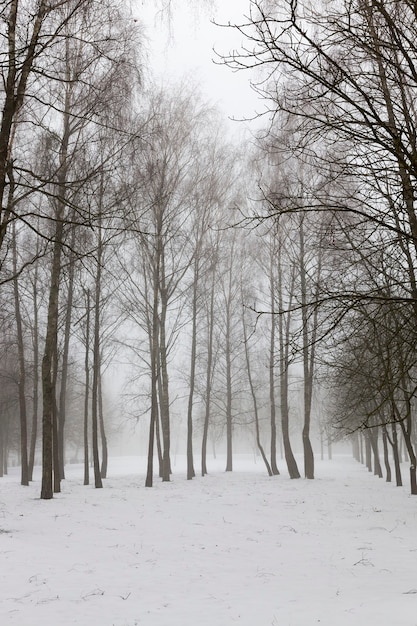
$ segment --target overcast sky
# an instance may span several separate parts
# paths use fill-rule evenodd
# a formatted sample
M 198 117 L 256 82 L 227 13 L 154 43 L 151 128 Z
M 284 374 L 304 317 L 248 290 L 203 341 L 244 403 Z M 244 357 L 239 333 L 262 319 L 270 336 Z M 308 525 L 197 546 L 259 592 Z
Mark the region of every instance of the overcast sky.
M 231 69 L 213 62 L 216 56 L 214 50 L 219 53 L 226 53 L 240 45 L 241 37 L 237 32 L 227 28 L 221 28 L 212 23 L 212 19 L 220 23 L 239 22 L 244 13 L 248 11 L 249 0 L 225 0 L 209 8 L 199 9 L 192 7 L 192 0 L 174 0 L 173 5 L 173 15 L 170 23 L 161 19 L 161 15 L 156 11 L 154 2 L 138 2 L 137 9 L 138 19 L 144 22 L 148 39 L 148 51 L 150 64 L 156 77 L 163 81 L 180 79 L 185 75 L 200 83 L 203 92 L 212 103 L 216 103 L 224 112 L 226 117 L 234 118 L 251 117 L 258 111 L 262 110 L 262 105 L 249 85 L 250 76 L 248 71 L 234 72 Z M 202 4 L 201 0 L 197 0 L 193 5 Z

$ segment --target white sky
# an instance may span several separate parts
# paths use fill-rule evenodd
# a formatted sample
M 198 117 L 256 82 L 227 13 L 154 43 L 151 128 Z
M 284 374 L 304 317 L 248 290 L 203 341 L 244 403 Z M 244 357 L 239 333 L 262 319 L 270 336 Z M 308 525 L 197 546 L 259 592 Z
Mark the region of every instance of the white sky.
M 241 39 L 240 35 L 231 29 L 218 27 L 212 23 L 213 19 L 220 23 L 239 22 L 244 14 L 248 14 L 249 0 L 219 0 L 210 7 L 196 8 L 203 3 L 201 0 L 172 0 L 173 14 L 171 22 L 163 19 L 154 2 L 147 0 L 132 0 L 139 20 L 144 22 L 149 43 L 148 47 L 149 61 L 156 78 L 168 83 L 188 75 L 199 84 L 210 102 L 217 105 L 225 114 L 225 118 L 250 118 L 263 109 L 263 105 L 249 85 L 250 75 L 249 71 L 233 72 L 230 68 L 214 63 L 215 52 L 224 53 L 240 47 Z M 235 122 L 231 127 L 242 125 Z

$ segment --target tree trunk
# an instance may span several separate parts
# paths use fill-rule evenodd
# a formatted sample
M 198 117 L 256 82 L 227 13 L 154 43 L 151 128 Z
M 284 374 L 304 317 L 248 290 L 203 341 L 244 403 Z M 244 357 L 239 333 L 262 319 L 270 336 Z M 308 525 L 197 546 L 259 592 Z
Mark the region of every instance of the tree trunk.
M 53 382 L 53 363 L 57 347 L 57 342 L 59 286 L 61 263 L 61 248 L 62 222 L 58 219 L 51 272 L 51 281 L 49 299 L 47 323 L 47 329 L 42 366 L 43 411 L 42 420 L 42 476 L 41 499 L 49 499 L 53 498 L 53 417 L 55 401 L 55 388 Z
M 151 407 L 149 431 L 148 446 L 147 471 L 145 483 L 146 487 L 153 487 L 153 459 L 154 451 L 155 431 L 159 430 L 158 391 L 159 367 L 159 318 L 158 314 L 159 292 L 158 288 L 159 282 L 160 267 L 159 256 L 157 257 L 153 272 L 153 292 L 152 315 L 152 322 L 150 327 L 148 327 L 150 352 L 151 370 Z M 160 475 L 162 472 L 162 456 L 160 448 L 160 442 L 159 433 L 157 433 L 158 454 Z
M 271 321 L 270 334 L 269 359 L 269 391 L 270 413 L 271 447 L 271 470 L 274 476 L 279 474 L 277 463 L 277 439 L 276 416 L 275 387 L 275 332 L 276 328 L 275 311 L 275 292 L 274 269 L 275 260 L 274 247 L 270 252 L 270 278 L 269 282 L 270 292 Z
M 64 337 L 62 357 L 61 384 L 59 398 L 58 425 L 58 444 L 60 468 L 60 478 L 65 479 L 65 456 L 64 435 L 66 415 L 66 397 L 68 373 L 69 347 L 70 343 L 72 311 L 73 305 L 74 279 L 75 268 L 74 251 L 76 227 L 74 223 L 72 227 L 70 250 L 68 285 L 64 331 Z
M 311 413 L 315 362 L 315 349 L 317 336 L 318 314 L 318 306 L 315 306 L 310 323 L 311 327 L 309 330 L 309 317 L 307 308 L 308 304 L 307 299 L 307 284 L 305 251 L 304 224 L 305 215 L 303 212 L 300 217 L 300 226 L 299 230 L 300 246 L 300 272 L 302 315 L 303 366 L 304 382 L 304 423 L 302 435 L 304 454 L 304 467 L 305 477 L 309 479 L 314 479 L 314 455 L 310 438 Z M 314 301 L 318 301 L 319 297 L 321 273 L 321 251 L 319 248 L 316 276 L 316 284 L 315 288 Z
M 383 477 L 382 471 L 379 454 L 378 441 L 378 431 L 375 427 L 370 430 L 370 440 L 373 453 L 374 457 L 374 474 L 381 478 Z
M 98 400 L 99 420 L 100 434 L 102 453 L 101 476 L 104 480 L 107 476 L 108 466 L 108 449 L 104 418 L 103 398 L 102 381 L 101 360 L 100 362 L 99 369 L 98 392 Z
M 89 365 L 90 339 L 90 293 L 87 289 L 85 293 L 86 299 L 86 317 L 85 350 L 84 370 L 85 374 L 84 414 L 84 419 L 83 421 L 84 431 L 84 485 L 89 485 L 89 420 L 88 421 L 89 408 L 90 372 Z
M 199 274 L 199 261 L 198 254 L 196 254 L 194 264 L 194 274 L 192 300 L 192 339 L 190 365 L 190 374 L 189 391 L 187 415 L 187 481 L 195 477 L 193 454 L 193 404 L 195 384 L 196 359 L 197 339 L 197 303 L 198 291 L 197 293 Z
M 410 461 L 410 489 L 411 495 L 417 495 L 417 486 L 416 465 L 417 461 L 415 453 L 413 447 L 411 439 L 411 418 L 407 418 L 407 428 L 402 420 L 400 423 L 404 438 L 404 440 L 409 457 Z
M 213 266 L 212 271 L 212 280 L 210 296 L 210 302 L 208 312 L 208 325 L 207 348 L 206 384 L 205 411 L 203 429 L 201 463 L 201 468 L 202 476 L 207 475 L 207 446 L 211 404 L 211 400 L 213 357 L 214 322 L 214 308 L 215 286 L 215 269 Z
M 29 458 L 28 473 L 29 481 L 33 481 L 33 471 L 35 460 L 36 445 L 37 441 L 38 421 L 39 399 L 39 335 L 38 312 L 38 266 L 36 265 L 35 270 L 32 296 L 33 300 L 33 398 L 32 421 Z
M 394 461 L 395 472 L 396 478 L 396 486 L 403 486 L 402 480 L 400 460 L 399 452 L 398 439 L 398 435 L 395 421 L 393 422 L 391 427 L 392 431 L 392 445 Z
M 53 444 L 53 487 L 54 493 L 60 493 L 61 489 L 60 483 L 61 479 L 59 451 L 58 436 L 58 411 L 56 393 L 54 393 L 53 400 L 52 422 Z M 56 349 L 54 354 L 53 361 L 52 377 L 53 383 L 53 388 L 57 391 L 58 367 L 58 350 Z
M 365 445 L 365 464 L 369 472 L 372 472 L 372 451 L 370 437 L 368 430 L 364 433 Z
M 61 273 L 61 262 L 65 212 L 67 195 L 68 146 L 71 133 L 70 122 L 71 95 L 72 85 L 68 84 L 66 89 L 63 116 L 63 132 L 59 149 L 59 166 L 56 192 L 55 231 L 51 272 L 46 335 L 42 365 L 43 414 L 42 419 L 43 430 L 42 437 L 42 478 L 41 499 L 49 499 L 53 497 L 52 475 L 53 471 L 53 437 L 54 411 L 56 407 L 56 390 L 53 378 L 54 363 L 57 356 L 59 305 L 59 293 Z
M 386 426 L 384 426 L 382 432 L 383 440 L 384 462 L 385 467 L 386 471 L 386 482 L 391 482 L 391 469 L 389 461 L 387 431 Z
M 17 275 L 18 271 L 17 264 L 17 246 L 15 222 L 13 222 L 13 266 L 14 278 L 13 282 L 16 325 L 18 353 L 19 370 L 18 389 L 19 404 L 20 424 L 20 443 L 21 465 L 21 484 L 26 486 L 29 485 L 28 452 L 27 418 L 26 395 L 26 367 L 24 345 L 23 328 L 20 305 L 20 300 L 19 287 Z M 10 195 L 12 198 L 13 190 L 13 185 L 11 185 Z
M 226 471 L 233 471 L 233 447 L 232 398 L 232 377 L 231 354 L 231 279 L 232 273 L 230 268 L 229 277 L 229 287 L 228 300 L 226 308 L 225 350 L 226 370 L 226 450 Z
M 93 358 L 92 397 L 92 450 L 95 488 L 101 488 L 103 487 L 100 469 L 98 442 L 98 432 L 99 416 L 98 397 L 100 369 L 100 323 L 101 319 L 100 315 L 101 293 L 102 255 L 103 250 L 102 241 L 101 218 L 100 216 L 98 227 L 97 264 L 97 270 L 95 280 L 94 319 Z
M 161 292 L 161 312 L 159 342 L 160 370 L 161 385 L 160 406 L 160 412 L 162 432 L 163 451 L 162 474 L 162 481 L 166 482 L 170 480 L 171 467 L 170 456 L 170 419 L 169 396 L 169 387 L 166 340 L 166 325 L 167 303 L 166 291 L 164 285 L 162 285 Z
M 277 472 L 273 472 L 271 465 L 269 463 L 260 440 L 259 416 L 257 399 L 253 382 L 251 368 L 249 349 L 246 327 L 244 307 L 243 306 L 242 312 L 243 334 L 245 353 L 245 357 L 248 380 L 252 398 L 254 411 L 256 443 L 265 465 L 268 475 L 270 476 L 279 474 L 278 469 L 276 467 Z M 243 296 L 242 301 L 243 303 Z
M 290 333 L 290 314 L 288 311 L 286 322 L 284 327 L 283 306 L 283 286 L 281 262 L 281 251 L 279 251 L 278 258 L 279 298 L 279 321 L 278 325 L 280 350 L 279 363 L 280 390 L 281 408 L 282 435 L 285 457 L 290 478 L 295 479 L 301 478 L 296 461 L 292 451 L 289 432 L 289 415 L 288 392 L 289 343 Z M 294 271 L 293 271 L 290 294 L 293 294 L 294 282 Z M 291 301 L 288 308 L 290 311 L 291 305 Z

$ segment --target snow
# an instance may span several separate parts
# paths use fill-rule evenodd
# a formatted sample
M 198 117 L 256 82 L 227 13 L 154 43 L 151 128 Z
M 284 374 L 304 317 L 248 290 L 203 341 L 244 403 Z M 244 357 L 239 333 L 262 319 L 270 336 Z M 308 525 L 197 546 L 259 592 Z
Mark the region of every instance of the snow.
M 310 626 L 316 624 L 323 626 L 417 626 L 417 498 L 408 495 L 408 487 L 398 488 L 376 477 L 348 456 L 340 456 L 331 461 L 316 461 L 317 479 L 292 481 L 284 474 L 269 479 L 261 463 L 248 457 L 236 460 L 234 473 L 224 473 L 224 460 L 210 461 L 211 475 L 187 482 L 182 461 L 177 462 L 171 483 L 156 482 L 154 489 L 144 488 L 144 460 L 137 458 L 111 459 L 104 489 L 83 486 L 81 466 L 70 467 L 61 493 L 49 501 L 39 500 L 39 477 L 28 487 L 20 487 L 17 467 L 0 480 L 0 624 L 23 626 L 66 626 L 72 624 L 98 626 Z

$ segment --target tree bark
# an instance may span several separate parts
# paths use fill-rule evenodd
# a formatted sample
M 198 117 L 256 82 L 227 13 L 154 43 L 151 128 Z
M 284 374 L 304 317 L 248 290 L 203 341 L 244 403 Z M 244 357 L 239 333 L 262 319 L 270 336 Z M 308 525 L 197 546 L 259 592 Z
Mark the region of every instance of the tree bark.
M 86 304 L 86 319 L 85 326 L 86 330 L 85 335 L 85 357 L 84 362 L 85 382 L 84 405 L 83 433 L 84 447 L 84 485 L 89 485 L 89 422 L 88 418 L 89 414 L 89 402 L 90 380 L 90 368 L 89 364 L 90 342 L 90 290 L 85 290 Z
M 199 257 L 197 252 L 194 261 L 194 271 L 192 297 L 192 330 L 190 366 L 189 393 L 187 415 L 187 479 L 190 480 L 195 477 L 193 453 L 193 404 L 195 384 L 196 359 L 197 341 L 197 306 L 198 290 L 199 268 Z
M 398 441 L 398 435 L 395 421 L 393 422 L 391 427 L 392 429 L 392 443 L 394 462 L 395 471 L 396 479 L 396 486 L 403 486 L 402 480 L 400 460 Z
M 250 391 L 251 393 L 253 405 L 255 422 L 255 429 L 256 443 L 266 468 L 268 475 L 270 476 L 279 474 L 278 468 L 276 466 L 276 471 L 274 472 L 267 458 L 261 442 L 260 435 L 259 419 L 258 404 L 254 385 L 253 383 L 249 349 L 247 332 L 246 329 L 245 313 L 243 307 L 242 312 L 243 336 L 244 342 L 246 367 Z M 243 303 L 243 296 L 242 301 Z
M 270 293 L 271 321 L 270 334 L 269 361 L 269 391 L 270 413 L 271 447 L 271 470 L 273 475 L 279 475 L 277 463 L 277 439 L 276 416 L 275 385 L 275 332 L 276 328 L 275 311 L 275 298 L 274 265 L 275 259 L 273 247 L 270 251 L 270 277 L 269 281 Z
M 93 359 L 92 394 L 92 450 L 95 488 L 102 488 L 103 486 L 100 470 L 100 466 L 98 440 L 99 414 L 98 398 L 100 369 L 100 324 L 101 318 L 100 314 L 101 294 L 101 286 L 102 264 L 103 252 L 102 233 L 101 216 L 99 217 L 98 232 L 97 259 L 96 260 L 97 268 L 95 280 L 94 315 Z
M 62 229 L 62 220 L 59 213 L 57 221 L 52 265 L 47 322 L 47 329 L 42 366 L 43 415 L 42 413 L 42 476 L 41 499 L 51 499 L 53 495 L 53 419 L 55 399 L 55 388 L 53 382 L 53 364 L 57 347 L 57 340 L 59 305 L 59 284 L 61 267 Z
M 386 482 L 391 482 L 391 469 L 389 461 L 387 431 L 386 426 L 384 426 L 382 431 L 383 435 L 383 443 L 384 459 L 384 463 L 386 471 Z
M 283 288 L 283 281 L 281 263 L 281 250 L 279 250 L 278 258 L 279 302 L 279 324 L 278 322 L 280 352 L 279 359 L 280 392 L 282 433 L 285 457 L 290 478 L 295 479 L 301 478 L 298 468 L 292 449 L 290 441 L 289 426 L 288 380 L 289 356 L 290 320 L 290 316 L 291 302 L 288 308 L 286 322 L 284 325 Z M 294 270 L 292 276 L 290 293 L 293 294 L 294 282 Z
M 232 281 L 232 268 L 230 265 L 229 272 L 228 289 L 226 305 L 225 336 L 225 350 L 226 372 L 226 471 L 233 471 L 233 427 L 232 404 L 232 368 L 231 345 L 231 303 Z
M 203 477 L 208 473 L 207 466 L 207 447 L 211 405 L 211 401 L 213 357 L 214 322 L 215 279 L 215 268 L 213 264 L 212 271 L 212 280 L 210 294 L 210 300 L 208 312 L 207 358 L 205 392 L 205 409 L 202 441 L 201 464 L 201 471 Z
M 71 333 L 71 326 L 74 290 L 74 280 L 75 266 L 74 251 L 76 226 L 75 223 L 72 227 L 71 237 L 68 281 L 67 300 L 66 305 L 64 331 L 64 338 L 62 354 L 62 368 L 61 372 L 59 401 L 58 422 L 58 449 L 59 451 L 60 475 L 61 480 L 65 478 L 65 453 L 64 436 L 66 416 L 66 398 L 68 374 L 69 349 Z
M 108 466 L 108 447 L 107 440 L 104 417 L 103 396 L 102 383 L 102 379 L 101 358 L 100 360 L 99 370 L 98 391 L 98 403 L 99 419 L 100 435 L 102 454 L 101 471 L 100 469 L 101 476 L 104 480 L 107 476 Z
M 32 296 L 33 300 L 33 397 L 32 420 L 30 446 L 28 472 L 29 481 L 33 481 L 33 472 L 35 460 L 38 426 L 39 394 L 39 334 L 38 311 L 38 266 L 36 265 L 35 269 Z
M 17 237 L 15 223 L 13 221 L 13 266 L 14 278 L 13 282 L 17 340 L 19 369 L 18 388 L 20 423 L 20 444 L 21 466 L 21 484 L 25 486 L 29 485 L 28 450 L 27 417 L 26 394 L 26 365 L 22 319 L 20 305 L 20 298 L 18 278 L 17 257 Z M 13 195 L 13 185 L 11 184 L 10 194 Z

